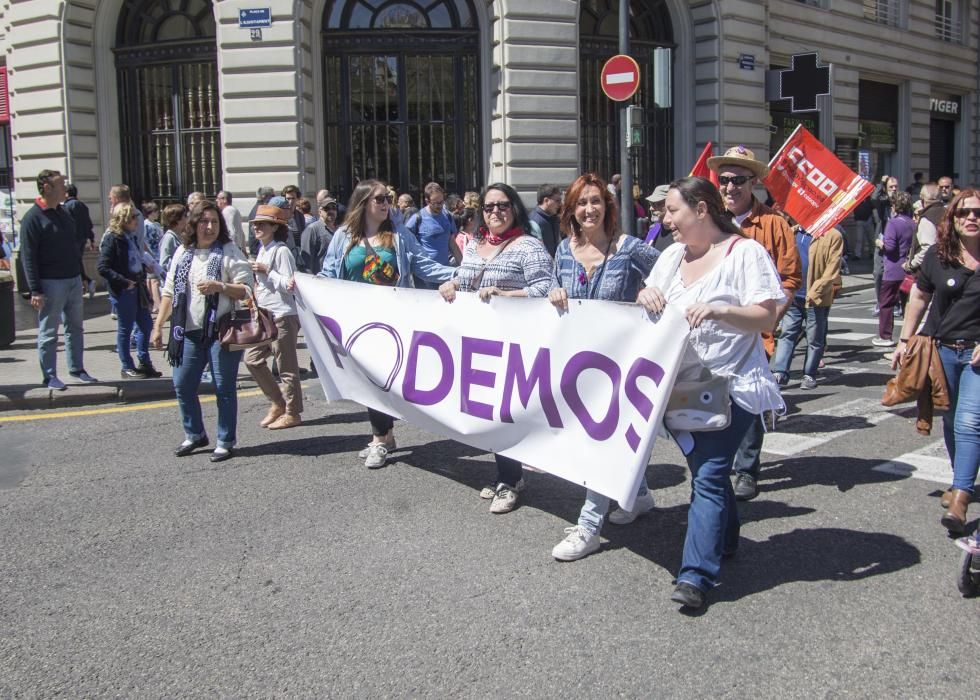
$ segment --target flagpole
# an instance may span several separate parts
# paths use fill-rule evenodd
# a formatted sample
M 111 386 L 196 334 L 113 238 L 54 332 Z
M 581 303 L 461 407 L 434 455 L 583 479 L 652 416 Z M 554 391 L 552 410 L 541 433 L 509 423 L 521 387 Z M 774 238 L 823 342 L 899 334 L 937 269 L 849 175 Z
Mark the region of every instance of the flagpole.
M 632 194 L 632 186 L 633 182 L 627 118 L 629 99 L 619 103 L 618 110 L 621 156 L 620 176 L 621 180 L 620 215 L 622 231 L 631 236 L 635 234 L 635 217 Z M 629 0 L 619 0 L 619 53 L 623 55 L 629 55 Z
M 786 143 L 793 139 L 793 138 L 797 133 L 803 126 L 802 124 L 798 124 L 797 126 L 788 138 L 784 142 L 784 143 L 777 151 L 772 157 L 767 166 L 771 169 L 773 165 L 785 147 Z

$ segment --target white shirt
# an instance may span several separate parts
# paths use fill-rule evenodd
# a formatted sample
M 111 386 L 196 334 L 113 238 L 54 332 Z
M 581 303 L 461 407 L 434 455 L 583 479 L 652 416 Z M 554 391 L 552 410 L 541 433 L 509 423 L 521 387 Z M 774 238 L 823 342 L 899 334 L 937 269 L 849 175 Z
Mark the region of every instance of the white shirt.
M 242 221 L 242 215 L 234 205 L 229 205 L 220 211 L 226 223 L 230 238 L 239 248 L 244 254 L 246 251 L 246 239 Z
M 680 271 L 680 264 L 687 247 L 679 242 L 666 248 L 646 281 L 646 286 L 660 288 L 669 303 L 682 311 L 697 302 L 748 306 L 772 299 L 782 304 L 785 298 L 778 273 L 769 255 L 761 245 L 750 239 L 740 239 L 722 262 L 688 287 L 684 286 Z M 710 320 L 690 332 L 688 352 L 684 356 L 679 380 L 695 380 L 703 364 L 716 375 L 731 376 L 731 398 L 742 408 L 757 415 L 768 409 L 783 414 L 785 406 L 767 361 L 760 334 L 736 329 L 722 322 Z
M 188 276 L 188 310 L 185 329 L 190 330 L 203 328 L 206 309 L 206 296 L 199 293 L 197 289 L 197 283 L 207 280 L 207 271 L 208 249 L 197 249 L 193 258 Z M 253 284 L 253 278 L 249 263 L 234 243 L 224 244 L 221 265 L 221 281 L 229 283 Z M 176 249 L 170 265 L 162 295 L 173 298 L 176 272 L 186 248 L 182 245 Z M 234 309 L 235 300 L 224 294 L 219 294 L 217 313 L 219 319 Z
M 288 291 L 287 285 L 297 271 L 293 255 L 283 243 L 274 240 L 267 246 L 261 246 L 257 256 L 257 262 L 265 263 L 269 268 L 268 274 L 256 273 L 256 297 L 259 307 L 268 310 L 275 319 L 297 314 L 296 304 L 294 294 Z

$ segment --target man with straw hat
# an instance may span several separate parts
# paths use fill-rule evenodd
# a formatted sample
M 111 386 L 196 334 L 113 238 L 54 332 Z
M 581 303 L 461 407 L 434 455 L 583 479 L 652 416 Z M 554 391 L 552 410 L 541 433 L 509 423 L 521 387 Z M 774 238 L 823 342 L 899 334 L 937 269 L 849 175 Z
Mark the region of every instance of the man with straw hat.
M 745 235 L 761 244 L 769 253 L 779 274 L 786 297 L 779 314 L 780 320 L 792 301 L 796 291 L 802 287 L 802 267 L 793 231 L 784 218 L 758 200 L 753 193 L 753 186 L 769 173 L 768 166 L 755 158 L 754 153 L 743 145 L 730 148 L 724 155 L 707 159 L 708 167 L 718 175 L 719 189 L 726 206 Z M 734 487 L 737 500 L 750 500 L 758 494 L 757 484 L 764 433 L 763 419 L 761 415 L 749 430 L 738 451 L 735 462 L 736 479 Z M 775 333 L 763 333 L 763 341 L 767 354 L 771 356 L 775 348 Z

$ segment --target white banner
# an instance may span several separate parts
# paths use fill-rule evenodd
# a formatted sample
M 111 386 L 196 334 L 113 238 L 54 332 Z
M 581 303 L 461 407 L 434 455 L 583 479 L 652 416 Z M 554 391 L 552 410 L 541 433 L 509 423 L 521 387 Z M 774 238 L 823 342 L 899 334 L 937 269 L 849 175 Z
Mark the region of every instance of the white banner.
M 460 293 L 451 305 L 432 291 L 377 286 L 296 274 L 299 314 L 306 340 L 328 400 L 349 399 L 407 421 L 430 432 L 509 457 L 607 495 L 630 509 L 651 452 L 689 331 L 684 317 L 669 308 L 656 323 L 640 306 L 599 301 L 570 300 L 568 313 L 560 314 L 548 301 L 497 297 L 485 304 L 475 294 Z

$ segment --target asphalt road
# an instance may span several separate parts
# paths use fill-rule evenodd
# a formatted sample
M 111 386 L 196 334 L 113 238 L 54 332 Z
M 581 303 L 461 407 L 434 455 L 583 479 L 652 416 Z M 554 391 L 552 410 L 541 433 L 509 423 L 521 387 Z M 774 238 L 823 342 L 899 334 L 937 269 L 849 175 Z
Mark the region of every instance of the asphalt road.
M 831 352 L 818 390 L 800 392 L 796 373 L 786 395 L 792 410 L 766 442 L 763 493 L 742 507 L 742 542 L 701 614 L 684 615 L 668 600 L 684 537 L 689 481 L 679 453 L 665 442 L 656 446 L 646 475 L 659 503 L 656 512 L 627 527 L 606 526 L 601 552 L 574 563 L 557 563 L 549 554 L 582 505 L 583 490 L 544 474 L 531 474 L 522 507 L 508 515 L 491 515 L 477 492 L 495 473 L 489 456 L 398 423 L 398 448 L 387 468 L 369 472 L 355 456 L 370 432 L 363 410 L 351 403 L 326 404 L 319 389 L 309 388 L 304 426 L 272 434 L 257 428 L 266 404 L 254 396 L 240 401 L 240 455 L 215 466 L 204 452 L 180 460 L 171 455 L 181 438 L 176 406 L 131 406 L 47 420 L 0 420 L 0 697 L 101 696 L 447 696 L 862 697 L 967 697 L 975 695 L 980 599 L 963 599 L 954 587 L 959 551 L 939 525 L 943 469 L 939 424 L 929 438 L 916 435 L 908 410 L 889 412 L 876 404 L 889 371 L 862 335 L 873 334 L 867 291 L 849 291 L 832 314 Z M 205 404 L 206 420 L 214 426 L 214 405 Z

